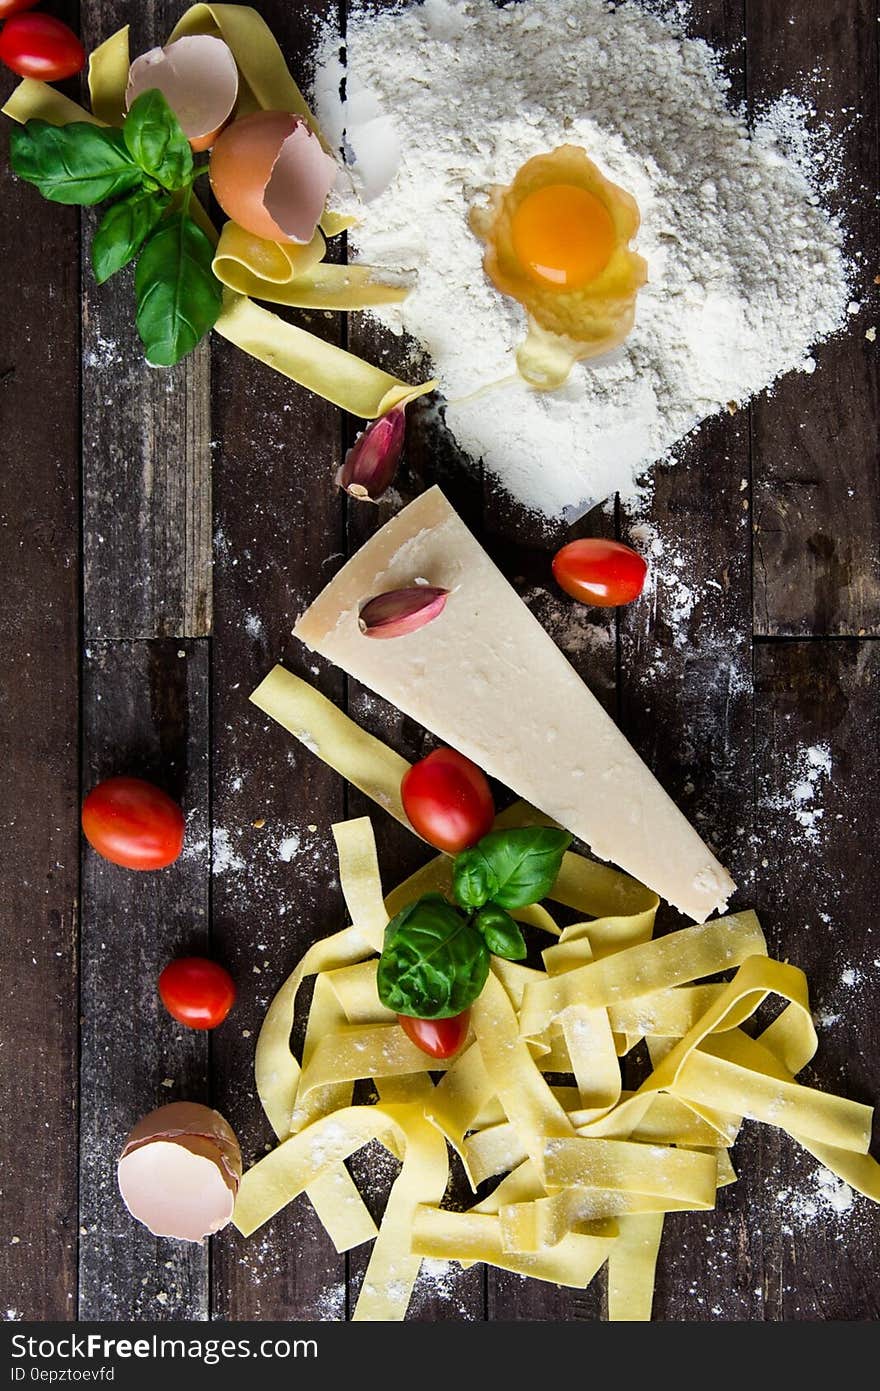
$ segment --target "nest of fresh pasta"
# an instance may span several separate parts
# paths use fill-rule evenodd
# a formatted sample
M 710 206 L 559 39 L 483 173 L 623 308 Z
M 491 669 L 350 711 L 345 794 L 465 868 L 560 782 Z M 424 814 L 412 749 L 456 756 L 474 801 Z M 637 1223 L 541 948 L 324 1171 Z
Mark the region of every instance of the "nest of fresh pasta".
M 629 877 L 572 850 L 565 851 L 546 901 L 514 911 L 512 917 L 546 941 L 539 965 L 492 957 L 486 983 L 471 1008 L 469 1032 L 458 1053 L 444 1064 L 415 1046 L 380 999 L 376 976 L 388 928 L 402 908 L 428 893 L 451 894 L 453 865 L 441 855 L 388 894 L 383 891 L 371 822 L 365 817 L 333 827 L 350 926 L 312 945 L 272 1002 L 259 1038 L 256 1066 L 259 1095 L 280 1143 L 243 1176 L 233 1222 L 247 1236 L 297 1196 L 307 1194 L 339 1252 L 371 1240 L 373 1248 L 354 1318 L 377 1320 L 403 1319 L 424 1257 L 490 1265 L 561 1285 L 584 1289 L 607 1264 L 609 1319 L 649 1319 L 656 1261 L 666 1212 L 714 1208 L 718 1190 L 736 1179 L 730 1153 L 745 1117 L 780 1127 L 850 1186 L 880 1200 L 880 1168 L 869 1155 L 871 1108 L 803 1086 L 795 1078 L 817 1049 L 805 977 L 797 967 L 771 959 L 755 913 L 745 911 L 655 938 L 656 895 Z M 312 689 L 283 671 L 276 686 L 261 689 L 261 706 L 401 821 L 399 790 L 404 760 L 361 730 Z M 346 1165 L 347 1159 L 374 1140 L 402 1163 L 378 1229 Z M 475 1193 L 464 1212 L 445 1205 L 454 1152 Z M 300 1057 L 290 1043 L 299 988 L 307 977 L 315 977 Z M 635 1091 L 623 1085 L 622 1060 L 644 1043 L 651 1069 Z M 519 803 L 497 819 L 499 828 L 540 823 L 544 818 Z M 770 996 L 782 1006 L 768 1025 L 757 1014 Z M 366 1080 L 372 1101 L 355 1103 Z

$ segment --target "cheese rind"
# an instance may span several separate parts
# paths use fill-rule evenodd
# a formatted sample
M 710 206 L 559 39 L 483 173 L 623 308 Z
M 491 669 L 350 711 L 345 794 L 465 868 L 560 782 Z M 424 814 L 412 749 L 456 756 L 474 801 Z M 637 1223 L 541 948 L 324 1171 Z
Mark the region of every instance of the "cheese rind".
M 394 517 L 347 563 L 296 624 L 295 635 L 574 833 L 600 858 L 615 862 L 699 923 L 724 907 L 736 886 L 440 492 L 435 486 Z M 389 590 L 411 586 L 421 579 L 451 591 L 444 612 L 417 632 L 386 642 L 376 642 L 359 631 L 358 613 L 365 600 Z

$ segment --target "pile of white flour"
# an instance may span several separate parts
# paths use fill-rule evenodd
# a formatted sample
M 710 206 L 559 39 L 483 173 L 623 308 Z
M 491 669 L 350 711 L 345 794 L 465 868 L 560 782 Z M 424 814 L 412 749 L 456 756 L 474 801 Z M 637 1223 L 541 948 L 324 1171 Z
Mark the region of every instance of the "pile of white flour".
M 339 35 L 325 34 L 317 57 L 315 99 L 322 126 L 346 152 L 365 203 L 354 238 L 357 260 L 417 274 L 417 287 L 403 304 L 375 312 L 386 325 L 415 339 L 431 355 L 446 401 L 446 421 L 461 447 L 526 506 L 549 517 L 575 514 L 616 491 L 629 494 L 637 477 L 705 417 L 751 396 L 791 369 L 811 370 L 809 348 L 844 322 L 850 290 L 840 228 L 823 210 L 809 179 L 808 140 L 791 101 L 749 131 L 728 106 L 727 86 L 709 47 L 632 3 L 612 9 L 602 0 L 528 0 L 499 9 L 489 0 L 427 0 L 402 10 L 356 11 L 350 16 L 342 61 Z M 495 183 L 509 183 L 524 160 L 565 143 L 581 144 L 611 178 L 636 196 L 643 219 L 636 247 L 648 261 L 650 283 L 639 295 L 636 326 L 624 347 L 605 359 L 576 366 L 566 387 L 552 394 L 532 392 L 518 378 L 475 397 L 474 391 L 515 374 L 514 354 L 524 335 L 524 310 L 497 292 L 481 269 L 482 247 L 468 229 L 468 209 Z M 782 126 L 797 138 L 789 156 L 777 136 Z M 348 110 L 338 97 L 344 71 Z

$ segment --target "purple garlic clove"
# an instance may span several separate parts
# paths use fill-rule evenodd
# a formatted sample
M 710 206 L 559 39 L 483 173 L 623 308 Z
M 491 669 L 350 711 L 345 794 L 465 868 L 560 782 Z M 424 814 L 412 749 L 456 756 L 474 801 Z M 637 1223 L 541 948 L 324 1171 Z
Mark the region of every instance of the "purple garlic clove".
M 417 585 L 411 588 L 388 591 L 371 599 L 361 609 L 358 622 L 362 633 L 371 638 L 393 638 L 412 633 L 423 627 L 437 617 L 445 607 L 449 591 L 445 589 L 426 585 Z
M 357 500 L 377 501 L 394 481 L 402 454 L 405 435 L 405 406 L 396 406 L 385 415 L 371 423 L 357 438 L 352 448 L 348 451 L 336 477 L 337 484 Z

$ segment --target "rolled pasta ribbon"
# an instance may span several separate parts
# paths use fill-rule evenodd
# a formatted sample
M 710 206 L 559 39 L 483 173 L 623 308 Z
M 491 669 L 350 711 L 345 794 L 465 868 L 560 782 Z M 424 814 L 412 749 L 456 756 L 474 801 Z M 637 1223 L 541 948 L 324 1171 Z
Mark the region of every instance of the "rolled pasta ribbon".
M 277 243 L 254 236 L 229 220 L 223 227 L 213 264 L 214 275 L 227 287 L 239 294 L 296 308 L 351 311 L 404 300 L 413 284 L 410 277 L 389 277 L 388 273 L 358 263 L 343 265 L 325 262 L 326 242 L 320 228 L 307 246 Z
M 25 78 L 16 87 L 2 108 L 2 113 L 21 125 L 31 119 L 42 119 L 55 126 L 60 126 L 80 121 L 98 125 L 106 123 L 51 86 L 38 80 Z
M 340 711 L 328 698 L 277 664 L 250 696 L 252 703 L 286 729 L 308 749 L 402 824 L 409 825 L 400 795 L 401 780 L 411 765 L 381 741 L 349 720 L 344 727 L 340 726 Z
M 656 1264 L 662 1235 L 663 1214 L 639 1214 L 622 1218 L 619 1225 L 619 1235 L 609 1255 L 608 1268 L 608 1316 L 610 1321 L 648 1321 L 651 1315 Z
M 172 31 L 169 42 L 188 35 L 207 34 L 222 38 L 231 50 L 244 83 L 244 107 L 253 110 L 259 109 L 289 111 L 305 119 L 319 138 L 324 139 L 316 120 L 290 72 L 280 47 L 266 22 L 255 9 L 243 5 L 198 3 L 192 6 L 184 13 Z
M 779 1126 L 857 1191 L 880 1202 L 880 1166 L 868 1155 L 871 1109 L 800 1085 L 795 1077 L 817 1048 L 803 973 L 770 958 L 755 914 L 741 913 L 653 939 L 654 896 L 623 874 L 569 851 L 550 896 L 580 914 L 564 931 L 543 905 L 519 913 L 521 920 L 550 936 L 542 970 L 495 959 L 484 991 L 472 1008 L 472 1030 L 458 1057 L 441 1064 L 413 1048 L 376 996 L 376 962 L 388 918 L 421 893 L 450 887 L 450 860 L 439 855 L 384 898 L 370 822 L 365 818 L 335 827 L 343 892 L 353 925 L 311 948 L 270 1007 L 257 1049 L 257 1088 L 277 1132 L 293 1115 L 296 1132 L 246 1174 L 234 1220 L 247 1233 L 300 1192 L 323 1195 L 347 1156 L 374 1138 L 402 1160 L 355 1317 L 402 1318 L 421 1256 L 456 1260 L 466 1267 L 478 1261 L 575 1288 L 584 1288 L 607 1262 L 609 1317 L 617 1321 L 649 1319 L 664 1213 L 713 1208 L 718 1189 L 736 1180 L 729 1152 L 745 1115 Z M 399 786 L 407 762 L 362 730 L 305 683 L 277 667 L 253 695 L 256 704 L 403 823 Z M 465 1213 L 442 1207 L 447 1140 L 458 1153 L 473 1185 L 499 1178 L 494 1190 Z M 318 972 L 301 1071 L 289 1049 L 297 985 L 309 972 Z M 645 1039 L 653 1069 L 637 1091 L 622 1091 L 616 1045 Z M 784 1010 L 755 1038 L 741 1027 L 771 993 L 786 1001 Z M 381 1098 L 376 1106 L 350 1107 L 351 1085 L 370 1078 Z M 496 826 L 542 822 L 539 814 L 519 803 L 498 816 Z M 726 984 L 703 981 L 724 971 L 736 972 Z

